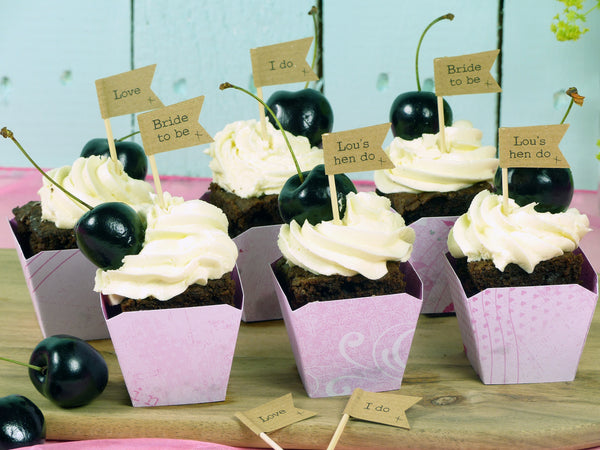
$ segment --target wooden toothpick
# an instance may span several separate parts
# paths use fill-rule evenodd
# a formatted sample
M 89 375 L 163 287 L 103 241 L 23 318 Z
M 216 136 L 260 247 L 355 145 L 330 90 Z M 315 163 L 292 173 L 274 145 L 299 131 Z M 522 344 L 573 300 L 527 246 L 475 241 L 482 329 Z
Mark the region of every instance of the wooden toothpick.
M 445 120 L 443 108 L 443 96 L 437 96 L 438 116 L 439 126 L 439 130 L 440 148 L 443 153 L 447 151 L 446 147 L 445 130 Z
M 104 120 L 106 131 L 107 138 L 110 152 L 111 159 L 116 162 L 118 159 L 116 151 L 116 148 L 113 135 L 111 124 L 109 118 L 105 118 Z
M 330 442 L 327 448 L 327 450 L 333 450 L 337 444 L 341 436 L 348 421 L 350 416 L 348 416 L 350 415 L 345 413 L 342 417 Z

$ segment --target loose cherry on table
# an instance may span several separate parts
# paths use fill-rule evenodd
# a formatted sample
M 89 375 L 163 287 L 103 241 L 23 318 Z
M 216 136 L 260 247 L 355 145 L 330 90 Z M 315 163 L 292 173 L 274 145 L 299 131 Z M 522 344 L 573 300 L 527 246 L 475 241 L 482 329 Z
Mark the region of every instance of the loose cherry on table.
M 28 367 L 30 380 L 36 389 L 45 397 L 55 404 L 63 408 L 72 408 L 87 405 L 104 391 L 108 380 L 108 370 L 106 362 L 100 353 L 86 341 L 70 335 L 54 335 L 44 339 L 37 344 L 30 357 L 28 364 L 3 357 L 0 360 L 6 361 Z
M 333 111 L 330 104 L 324 95 L 316 89 L 306 88 L 295 92 L 282 90 L 274 92 L 269 98 L 266 103 L 273 110 L 283 129 L 293 134 L 307 137 L 312 147 L 322 145 L 322 134 L 331 132 L 333 128 Z M 279 128 L 271 113 L 268 118 L 276 128 Z
M 0 449 L 10 449 L 30 446 L 44 443 L 46 436 L 46 424 L 44 416 L 40 409 L 29 399 L 21 395 L 10 395 L 0 398 Z
M 83 254 L 101 269 L 116 269 L 122 265 L 123 258 L 127 255 L 139 253 L 143 245 L 145 234 L 145 224 L 135 210 L 126 204 L 118 202 L 109 202 L 93 207 L 79 199 L 55 181 L 37 165 L 17 140 L 12 132 L 4 126 L 0 131 L 3 137 L 11 139 L 33 166 L 49 181 L 74 201 L 88 209 L 77 222 L 74 229 L 78 246 Z
M 280 214 L 285 223 L 289 223 L 294 220 L 301 225 L 307 220 L 310 224 L 315 225 L 322 221 L 332 220 L 333 216 L 330 187 L 324 164 L 316 165 L 312 170 L 303 172 L 303 182 L 297 174 L 288 179 L 284 185 L 279 195 L 278 200 Z M 337 195 L 337 204 L 340 218 L 344 216 L 346 205 L 346 195 L 351 192 L 357 193 L 356 188 L 350 179 L 344 174 L 339 174 L 334 176 Z
M 142 147 L 138 144 L 132 141 L 115 140 L 115 146 L 118 160 L 121 162 L 125 171 L 131 178 L 144 180 L 147 174 L 148 164 L 146 155 Z M 110 152 L 107 138 L 94 138 L 87 142 L 82 149 L 80 157 L 88 157 L 94 155 L 110 157 Z
M 439 123 L 437 99 L 436 95 L 432 92 L 422 91 L 419 78 L 418 64 L 419 52 L 422 41 L 428 30 L 436 23 L 444 19 L 453 20 L 454 14 L 447 14 L 436 19 L 429 24 L 424 31 L 421 36 L 417 47 L 415 68 L 417 85 L 417 91 L 411 91 L 400 94 L 396 97 L 391 106 L 389 115 L 390 119 L 392 132 L 394 136 L 407 140 L 415 139 L 421 137 L 424 133 L 431 134 L 439 133 Z M 443 102 L 444 122 L 445 126 L 450 126 L 453 122 L 453 114 L 450 106 L 444 98 Z
M 105 360 L 97 350 L 85 341 L 76 337 L 67 335 L 55 335 L 44 339 L 34 348 L 29 361 L 29 365 L 40 367 L 44 370 L 29 369 L 29 376 L 35 388 L 43 395 L 57 405 L 64 408 L 72 408 L 87 405 L 104 391 L 108 381 L 108 369 Z

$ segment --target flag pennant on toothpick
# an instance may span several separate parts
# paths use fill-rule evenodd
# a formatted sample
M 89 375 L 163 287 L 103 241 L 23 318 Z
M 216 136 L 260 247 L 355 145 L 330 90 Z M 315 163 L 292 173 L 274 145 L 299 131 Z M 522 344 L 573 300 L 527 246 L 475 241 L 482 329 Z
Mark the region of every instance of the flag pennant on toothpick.
M 276 430 L 300 421 L 307 419 L 316 415 L 316 413 L 295 407 L 293 403 L 292 394 L 290 393 L 249 410 L 235 413 L 236 417 L 256 434 L 273 448 L 277 449 L 281 448 L 271 439 L 265 433 Z
M 254 84 L 256 88 L 265 86 L 318 80 L 318 77 L 306 60 L 307 55 L 313 41 L 313 37 L 300 39 L 272 45 L 255 48 L 250 50 L 252 65 Z
M 434 59 L 434 68 L 435 92 L 437 96 L 445 96 L 471 94 L 500 92 L 501 88 L 491 74 L 490 71 L 499 53 L 499 49 L 479 53 L 463 55 L 452 57 L 443 57 Z
M 508 200 L 508 183 L 507 176 L 508 168 L 515 167 L 570 168 L 569 164 L 559 148 L 559 144 L 568 129 L 569 124 L 499 128 L 498 144 L 499 148 L 499 165 L 502 170 L 503 205 L 506 211 Z
M 422 397 L 404 396 L 388 392 L 370 392 L 357 388 L 353 392 L 343 412 L 343 416 L 327 449 L 328 450 L 335 448 L 350 416 L 359 419 L 402 428 L 410 429 L 409 423 L 406 414 L 406 410 L 421 400 Z
M 144 113 L 137 116 L 138 124 L 145 152 L 149 160 L 157 193 L 159 197 L 159 201 L 163 204 L 161 185 L 154 156 L 154 154 L 213 142 L 212 138 L 198 122 L 200 113 L 205 96 L 199 96 L 191 99 Z
M 96 86 L 102 119 L 145 111 L 163 106 L 162 102 L 150 88 L 156 67 L 156 64 L 137 69 L 112 76 L 96 80 Z
M 434 69 L 435 91 L 438 102 L 438 116 L 440 127 L 440 146 L 442 151 L 446 151 L 446 147 L 444 127 L 443 96 L 501 92 L 501 88 L 491 74 L 490 71 L 499 53 L 498 49 L 489 51 L 451 57 L 443 57 L 434 59 Z
M 334 178 L 335 174 L 393 168 L 394 165 L 382 148 L 386 136 L 390 129 L 390 123 L 383 124 L 332 133 L 326 133 L 322 135 L 325 171 L 329 178 L 329 183 L 334 221 L 340 221 L 337 203 L 337 193 Z
M 144 146 L 145 152 L 149 155 L 213 142 L 212 138 L 198 122 L 201 109 L 205 96 L 200 96 L 182 102 L 141 114 L 137 116 L 138 123 Z
M 116 150 L 109 118 L 113 117 L 140 112 L 162 107 L 162 102 L 150 88 L 156 67 L 155 64 L 97 80 L 95 81 L 101 116 L 104 120 L 111 157 L 113 161 L 117 159 Z
M 262 86 L 266 86 L 299 82 L 318 81 L 318 77 L 306 60 L 307 55 L 314 38 L 309 37 L 267 46 L 254 48 L 250 50 L 254 84 L 256 88 L 258 97 L 263 100 Z M 266 136 L 266 121 L 264 108 L 261 104 L 259 109 L 262 132 Z

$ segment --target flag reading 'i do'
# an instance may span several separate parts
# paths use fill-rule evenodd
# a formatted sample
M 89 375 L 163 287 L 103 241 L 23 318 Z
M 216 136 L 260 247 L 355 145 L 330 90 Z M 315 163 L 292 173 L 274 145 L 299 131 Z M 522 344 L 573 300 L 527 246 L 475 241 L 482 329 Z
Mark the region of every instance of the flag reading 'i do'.
M 318 80 L 318 77 L 307 62 L 306 57 L 314 38 L 310 37 L 292 41 L 255 48 L 250 50 L 254 82 L 255 87 L 301 82 L 313 81 Z

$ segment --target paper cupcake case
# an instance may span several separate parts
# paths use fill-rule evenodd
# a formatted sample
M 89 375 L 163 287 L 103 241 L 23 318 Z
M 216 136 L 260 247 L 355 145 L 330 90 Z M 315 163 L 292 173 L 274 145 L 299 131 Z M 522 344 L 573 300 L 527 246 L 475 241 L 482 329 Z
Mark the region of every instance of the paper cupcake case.
M 427 217 L 419 219 L 409 225 L 415 232 L 416 237 L 410 259 L 411 264 L 419 276 L 423 284 L 423 305 L 421 313 L 430 314 L 453 313 L 454 307 L 446 289 L 446 281 L 443 275 L 445 254 L 448 250 L 447 245 L 448 234 L 459 216 L 449 216 L 447 217 Z
M 69 334 L 85 340 L 108 339 L 109 333 L 98 300 L 98 294 L 93 291 L 96 268 L 78 249 L 43 251 L 30 257 L 26 257 L 16 234 L 16 221 L 10 218 L 9 222 L 16 249 L 40 328 L 44 337 L 60 334 Z
M 237 245 L 239 253 L 236 264 L 239 276 L 244 288 L 244 302 L 242 314 L 242 322 L 254 322 L 281 319 L 282 315 L 276 295 L 269 275 L 271 262 L 282 256 L 277 245 L 277 239 L 281 224 L 277 225 L 269 225 L 251 228 L 232 239 Z M 205 192 L 199 199 L 208 202 L 210 196 L 209 192 Z
M 466 354 L 472 366 L 484 384 L 507 384 L 557 382 L 574 380 L 579 362 L 597 303 L 598 291 L 597 276 L 589 261 L 581 251 L 584 259 L 580 284 L 523 287 L 489 288 L 467 299 L 461 283 L 453 268 L 454 259 L 448 254 L 444 261 L 449 290 L 454 302 L 458 322 Z
M 239 250 L 237 265 L 244 288 L 244 305 L 241 319 L 245 322 L 251 322 L 281 319 L 282 315 L 279 304 L 270 275 L 270 263 L 282 256 L 277 244 L 277 239 L 281 225 L 267 225 L 269 226 L 254 227 L 240 234 L 233 239 Z
M 418 276 L 409 263 L 404 263 L 403 268 L 407 281 L 406 293 L 338 300 L 312 302 L 293 311 L 272 269 L 271 273 L 298 370 L 307 393 L 311 398 L 350 395 L 356 387 L 375 392 L 399 389 L 401 384 L 422 304 L 422 285 Z
M 243 291 L 236 269 L 233 274 L 237 286 L 235 307 L 228 304 L 116 313 L 105 295 L 100 295 L 102 309 L 123 377 L 133 406 L 142 407 L 217 402 L 225 400 L 241 318 L 243 302 Z

